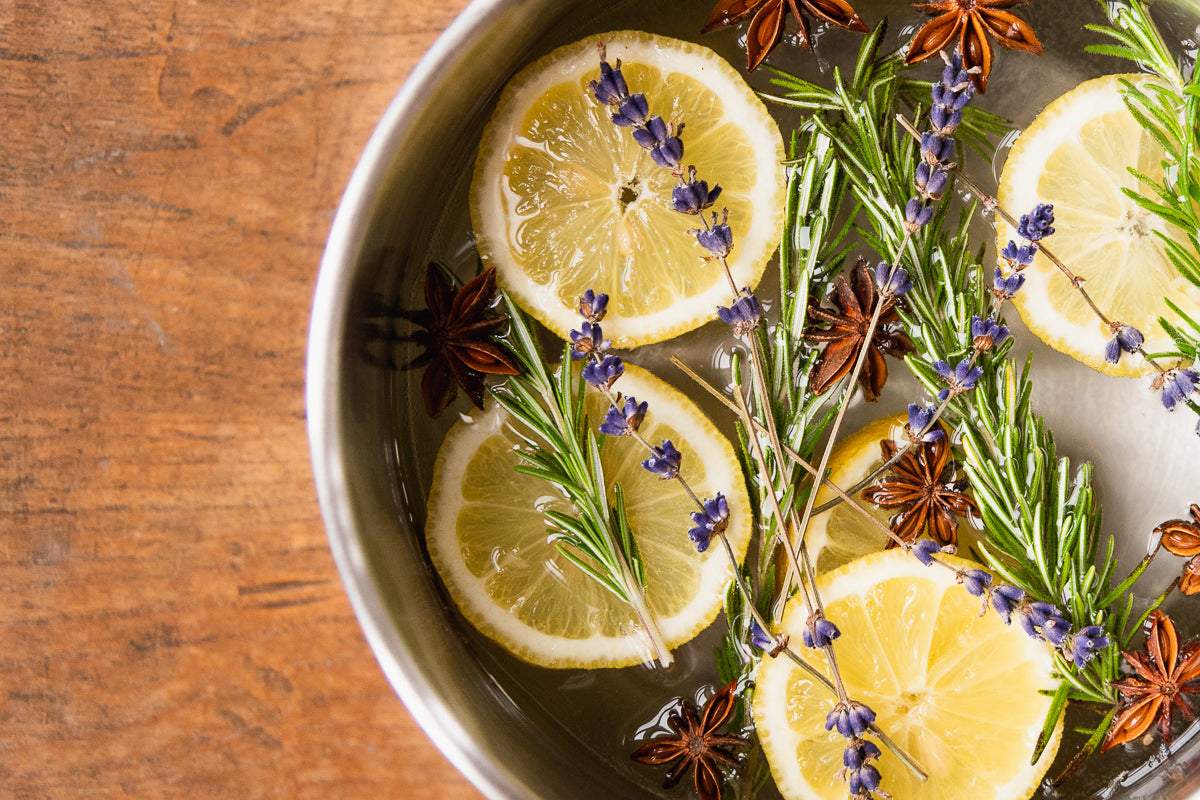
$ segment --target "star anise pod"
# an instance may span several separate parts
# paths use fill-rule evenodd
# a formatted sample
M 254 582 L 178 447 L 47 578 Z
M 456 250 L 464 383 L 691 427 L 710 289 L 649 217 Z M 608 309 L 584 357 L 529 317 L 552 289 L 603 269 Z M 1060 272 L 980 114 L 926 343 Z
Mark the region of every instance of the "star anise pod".
M 788 9 L 798 21 L 797 36 L 802 46 L 811 51 L 812 46 L 807 19 L 802 9 L 822 20 L 853 31 L 865 33 L 868 29 L 851 5 L 845 0 L 719 0 L 701 32 L 706 33 L 733 25 L 751 16 L 746 40 L 748 71 L 754 71 L 781 40 Z
M 1195 714 L 1186 695 L 1200 693 L 1200 639 L 1193 639 L 1181 647 L 1174 624 L 1169 617 L 1157 610 L 1150 614 L 1145 652 L 1122 652 L 1123 657 L 1136 674 L 1111 683 L 1120 693 L 1122 702 L 1101 748 L 1101 753 L 1113 747 L 1139 739 L 1157 722 L 1164 742 L 1170 744 L 1172 740 L 1171 726 L 1173 711 L 1178 710 L 1189 720 L 1195 720 Z
M 1200 504 L 1191 504 L 1189 511 L 1191 520 L 1175 519 L 1166 521 L 1155 528 L 1154 533 L 1159 535 L 1162 547 L 1175 555 L 1182 557 L 1192 557 L 1200 555 Z
M 457 395 L 457 384 L 478 408 L 482 408 L 484 391 L 483 374 L 516 375 L 519 371 L 510 356 L 489 337 L 506 322 L 507 317 L 489 315 L 496 288 L 494 268 L 489 268 L 455 291 L 440 264 L 432 262 L 428 265 L 425 286 L 426 311 L 400 313 L 423 329 L 408 338 L 424 347 L 424 352 L 400 368 L 407 369 L 423 366 L 422 393 L 428 416 L 437 417 Z
M 963 493 L 968 487 L 966 481 L 955 480 L 956 466 L 951 460 L 951 449 L 946 435 L 934 441 L 915 444 L 893 465 L 885 478 L 861 492 L 863 498 L 886 509 L 900 509 L 888 522 L 894 533 L 906 542 L 913 542 L 924 532 L 941 546 L 957 544 L 957 516 L 980 515 L 974 501 Z M 900 449 L 892 440 L 884 440 L 880 442 L 883 458 L 890 461 Z M 895 547 L 895 541 L 889 539 L 888 547 Z
M 860 258 L 852 271 L 851 281 L 840 275 L 829 298 L 838 310 L 838 314 L 810 303 L 808 316 L 827 328 L 810 327 L 803 333 L 807 341 L 828 343 L 814 365 L 809 387 L 817 395 L 825 392 L 851 371 L 863 346 L 871 317 L 880 298 L 865 261 Z M 916 350 L 909 336 L 894 327 L 900 320 L 895 308 L 896 298 L 889 297 L 885 301 L 859 379 L 866 400 L 875 401 L 887 382 L 888 369 L 883 356 L 888 355 L 898 358 Z
M 953 49 L 957 37 L 957 48 L 962 55 L 964 69 L 979 69 L 971 74 L 971 80 L 980 93 L 985 92 L 993 61 L 993 51 L 989 36 L 995 38 L 1002 46 L 1040 55 L 1044 49 L 1030 25 L 1005 9 L 1024 4 L 1029 0 L 932 0 L 928 2 L 913 4 L 919 9 L 935 18 L 928 22 L 914 35 L 905 59 L 909 65 L 925 60 L 946 49 Z
M 737 682 L 731 682 L 711 697 L 698 713 L 694 704 L 685 699 L 680 703 L 680 707 L 668 714 L 668 724 L 676 734 L 656 737 L 643 745 L 631 755 L 632 759 L 649 765 L 669 765 L 663 784 L 663 789 L 669 789 L 676 785 L 694 764 L 695 770 L 695 788 L 701 800 L 719 800 L 724 781 L 718 763 L 736 769 L 739 761 L 724 748 L 750 746 L 746 738 L 731 734 L 721 734 L 717 732 L 728 720 L 735 708 L 734 691 Z

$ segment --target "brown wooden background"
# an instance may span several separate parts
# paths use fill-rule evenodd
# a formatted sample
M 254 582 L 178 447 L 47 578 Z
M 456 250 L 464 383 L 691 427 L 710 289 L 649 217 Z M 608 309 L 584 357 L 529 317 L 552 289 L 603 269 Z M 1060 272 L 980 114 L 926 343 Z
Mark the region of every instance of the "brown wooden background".
M 369 132 L 403 79 L 466 0 L 104 0 L 5 0 L 0 3 L 0 377 L 0 797 L 327 797 L 480 798 L 432 747 L 388 687 L 357 627 L 327 548 L 309 468 L 302 389 L 306 328 L 317 266 L 338 198 Z

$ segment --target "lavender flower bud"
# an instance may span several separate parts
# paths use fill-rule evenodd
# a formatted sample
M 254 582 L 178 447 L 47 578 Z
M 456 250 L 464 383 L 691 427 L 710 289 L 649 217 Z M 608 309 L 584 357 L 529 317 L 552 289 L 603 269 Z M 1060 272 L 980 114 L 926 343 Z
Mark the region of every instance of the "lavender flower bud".
M 848 783 L 848 789 L 852 797 L 875 791 L 879 788 L 881 777 L 877 769 L 872 765 L 866 765 L 856 770 L 847 770 L 846 775 Z
M 572 343 L 571 359 L 576 360 L 585 358 L 593 354 L 602 354 L 612 346 L 612 339 L 603 339 L 603 334 L 601 326 L 584 320 L 580 331 L 572 330 L 568 334 Z
M 624 372 L 624 367 L 619 357 L 608 355 L 600 361 L 591 361 L 583 367 L 582 376 L 587 382 L 596 388 L 606 392 Z
M 714 204 L 723 189 L 717 184 L 710 190 L 706 181 L 697 180 L 695 166 L 688 166 L 688 180 L 681 180 L 672 193 L 672 204 L 675 211 L 685 214 L 697 215 Z
M 930 122 L 936 133 L 944 135 L 952 134 L 962 122 L 964 113 L 960 110 L 952 110 L 950 106 L 934 104 L 930 110 Z
M 1041 627 L 1041 634 L 1044 639 L 1054 646 L 1059 647 L 1063 644 L 1070 630 L 1070 625 L 1065 619 L 1059 618 L 1050 618 Z
M 655 454 L 641 463 L 642 467 L 651 473 L 659 475 L 660 479 L 667 480 L 677 477 L 681 465 L 682 455 L 674 446 L 670 440 L 663 440 L 661 446 L 653 448 Z
M 931 221 L 934 213 L 934 206 L 924 204 L 920 198 L 914 197 L 906 203 L 904 228 L 908 231 L 914 233 Z
M 750 627 L 751 645 L 759 649 L 772 658 L 777 657 L 787 647 L 788 637 L 783 635 L 776 639 L 766 633 L 755 620 Z
M 881 294 L 892 297 L 900 297 L 909 291 L 913 285 L 906 270 L 898 266 L 893 267 L 885 262 L 880 262 L 875 271 L 875 280 Z
M 640 128 L 647 123 L 649 116 L 648 102 L 642 93 L 636 93 L 620 101 L 617 112 L 611 115 L 612 122 L 621 127 L 629 127 Z
M 651 150 L 664 143 L 669 136 L 669 128 L 661 116 L 655 115 L 650 117 L 644 125 L 635 127 L 631 134 L 636 143 L 644 149 Z
M 1020 272 L 1015 272 L 1011 275 L 1006 277 L 999 268 L 996 268 L 994 275 L 993 293 L 1002 300 L 1010 300 L 1020 291 L 1023 286 L 1026 279 L 1024 275 Z
M 984 596 L 993 578 L 989 573 L 976 569 L 969 569 L 965 570 L 960 570 L 957 576 L 958 580 L 971 595 L 978 597 Z
M 816 649 L 830 646 L 834 640 L 840 637 L 840 631 L 835 624 L 823 617 L 819 611 L 809 617 L 808 622 L 802 634 L 802 640 L 806 647 Z
M 712 212 L 712 227 L 705 229 L 692 229 L 688 232 L 695 236 L 699 244 L 711 253 L 713 257 L 720 259 L 727 258 L 733 248 L 733 233 L 726 221 L 728 217 L 728 211 L 726 208 L 718 224 L 716 212 Z
M 938 199 L 948 184 L 950 173 L 946 170 L 939 167 L 934 167 L 922 161 L 917 167 L 915 172 L 914 183 L 920 195 L 925 198 L 932 199 Z
M 948 58 L 943 50 L 943 57 L 946 61 L 941 80 L 942 85 L 955 91 L 968 91 L 959 87 L 965 86 L 970 87 L 970 72 L 964 68 L 962 56 L 956 53 Z
M 968 74 L 964 71 L 962 75 L 967 77 L 963 83 L 948 86 L 944 83 L 936 83 L 932 85 L 932 97 L 935 105 L 944 107 L 948 112 L 957 112 L 962 110 L 968 103 L 972 95 L 972 90 Z M 959 86 L 964 87 L 958 90 Z
M 1035 625 L 1041 626 L 1051 619 L 1063 619 L 1063 615 L 1060 609 L 1052 604 L 1041 601 L 1034 601 L 1028 605 L 1029 613 Z
M 992 606 L 1007 626 L 1010 624 L 1012 614 L 1024 599 L 1025 595 L 1024 591 L 1017 587 L 1003 584 L 993 588 L 990 594 Z
M 870 725 L 875 721 L 876 715 L 870 708 L 856 701 L 851 700 L 846 703 L 839 702 L 827 716 L 825 726 L 826 730 L 836 730 L 846 738 L 859 738 L 870 729 Z
M 950 397 L 957 395 L 974 388 L 983 371 L 981 367 L 971 367 L 970 359 L 964 358 L 953 369 L 944 361 L 938 361 L 933 366 L 937 373 L 948 382 L 948 386 L 937 394 L 939 402 L 943 402 Z
M 913 555 L 925 566 L 931 566 L 934 562 L 933 555 L 939 553 L 941 549 L 937 542 L 929 539 L 920 539 L 910 545 L 910 549 Z
M 716 313 L 719 319 L 726 324 L 731 326 L 735 335 L 742 335 L 756 328 L 761 320 L 761 307 L 749 287 L 744 287 L 741 291 L 741 297 L 728 308 L 719 306 Z
M 691 517 L 695 526 L 689 530 L 689 537 L 696 545 L 698 552 L 706 552 L 713 536 L 721 535 L 726 531 L 728 524 L 729 509 L 726 499 L 722 494 L 718 493 L 715 498 L 704 500 L 704 510 L 700 512 L 692 512 Z M 678 470 L 678 463 L 674 468 Z
M 1021 217 L 1017 229 L 1018 235 L 1031 242 L 1036 242 L 1054 233 L 1052 225 L 1054 221 L 1053 204 L 1037 204 L 1030 213 Z
M 989 351 L 995 346 L 1000 344 L 1009 337 L 1009 329 L 991 318 L 983 319 L 974 314 L 971 321 L 971 333 L 976 351 L 985 352 Z
M 601 76 L 599 80 L 590 81 L 588 85 L 590 90 L 597 101 L 606 105 L 617 105 L 628 96 L 627 86 L 620 69 L 620 63 L 618 59 L 616 69 L 601 57 L 600 66 Z
M 933 425 L 936 411 L 935 407 L 930 406 L 926 407 L 913 403 L 908 406 L 908 421 L 905 427 L 905 433 L 909 440 L 915 442 L 934 442 L 944 437 L 944 432 L 940 427 Z
M 1166 409 L 1173 411 L 1174 407 L 1194 391 L 1198 382 L 1200 382 L 1200 376 L 1195 371 L 1188 369 L 1177 369 L 1169 372 L 1163 377 L 1161 401 Z
M 1106 361 L 1111 364 L 1117 364 L 1122 353 L 1133 353 L 1138 351 L 1145 341 L 1143 335 L 1137 328 L 1119 323 L 1113 323 L 1117 326 L 1113 336 L 1106 345 Z
M 1098 652 L 1111 644 L 1103 627 L 1095 624 L 1084 628 L 1067 638 L 1067 643 L 1064 648 L 1066 654 L 1074 663 L 1078 667 L 1082 667 L 1094 658 Z
M 1008 263 L 1010 267 L 1019 271 L 1032 263 L 1039 248 L 1035 242 L 1030 242 L 1023 246 L 1019 246 L 1011 239 L 1000 254 Z
M 586 320 L 593 323 L 598 323 L 605 317 L 609 296 L 603 293 L 597 294 L 591 289 L 587 289 L 578 301 L 578 313 Z
M 676 135 L 671 135 L 662 144 L 651 149 L 651 158 L 661 167 L 674 171 L 681 169 L 684 151 L 683 141 Z
M 630 396 L 625 399 L 623 410 L 612 404 L 606 415 L 605 422 L 599 425 L 599 430 L 603 433 L 610 436 L 620 436 L 629 435 L 638 430 L 643 421 L 648 408 L 648 402 L 638 403 L 635 397 Z
M 871 761 L 880 757 L 881 753 L 880 749 L 871 741 L 855 737 L 850 740 L 843 754 L 843 765 L 848 770 L 855 770 L 860 769 Z
M 922 134 L 921 145 L 921 153 L 924 161 L 932 165 L 946 164 L 951 161 L 955 153 L 955 142 L 953 138 L 942 135 L 935 131 L 930 131 Z M 934 126 L 941 128 L 940 124 Z

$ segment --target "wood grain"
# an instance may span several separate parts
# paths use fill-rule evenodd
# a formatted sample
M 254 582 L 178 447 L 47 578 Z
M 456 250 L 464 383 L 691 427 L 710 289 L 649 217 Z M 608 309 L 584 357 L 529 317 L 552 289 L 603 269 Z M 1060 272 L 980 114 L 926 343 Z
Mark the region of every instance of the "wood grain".
M 381 675 L 356 625 L 329 553 L 311 484 L 302 395 L 306 326 L 318 262 L 338 198 L 373 125 L 420 55 L 465 4 L 465 0 L 270 0 L 254 3 L 217 0 L 122 2 L 10 0 L 0 6 L 4 159 L 0 163 L 0 356 L 4 381 L 0 396 L 0 793 L 4 797 L 331 797 L 480 798 L 415 727 Z

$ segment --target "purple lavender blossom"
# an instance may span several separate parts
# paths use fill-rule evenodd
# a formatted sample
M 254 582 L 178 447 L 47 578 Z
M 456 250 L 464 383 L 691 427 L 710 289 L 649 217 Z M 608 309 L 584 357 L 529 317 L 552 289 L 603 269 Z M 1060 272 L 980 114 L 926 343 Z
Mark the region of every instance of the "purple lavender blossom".
M 902 267 L 889 265 L 885 262 L 880 262 L 877 266 L 875 272 L 875 281 L 880 293 L 885 296 L 896 297 L 902 296 L 910 290 L 913 285 L 906 270 Z
M 1022 216 L 1017 227 L 1017 234 L 1024 239 L 1031 242 L 1037 242 L 1047 236 L 1052 235 L 1055 231 L 1052 225 L 1054 221 L 1053 204 L 1037 204 L 1030 213 Z
M 835 729 L 846 738 L 859 738 L 870 729 L 870 725 L 875 721 L 876 715 L 870 708 L 859 702 L 851 700 L 846 702 L 839 701 L 826 717 L 825 728 L 830 731 Z
M 1162 377 L 1162 391 L 1161 400 L 1164 407 L 1169 411 L 1173 411 L 1176 405 L 1184 401 L 1195 389 L 1200 380 L 1200 376 L 1195 371 L 1188 369 L 1176 369 L 1165 373 Z
M 936 408 L 932 406 L 924 406 L 915 403 L 908 405 L 908 421 L 905 428 L 905 433 L 911 442 L 934 442 L 944 437 L 944 431 L 939 427 L 933 424 L 935 420 Z
M 703 504 L 704 511 L 691 512 L 691 518 L 695 526 L 688 531 L 689 537 L 695 544 L 698 552 L 702 553 L 706 551 L 713 537 L 723 534 L 726 530 L 728 525 L 729 509 L 726 499 L 723 494 L 718 493 L 715 498 L 705 500 Z M 678 471 L 678 463 L 674 469 Z
M 599 430 L 603 433 L 610 436 L 619 436 L 630 435 L 638 430 L 643 421 L 648 408 L 648 402 L 638 403 L 634 396 L 625 397 L 623 408 L 619 408 L 615 405 L 611 405 L 606 415 L 605 422 L 599 425 Z
M 603 339 L 603 332 L 599 324 L 583 321 L 580 331 L 572 330 L 568 334 L 572 343 L 571 359 L 576 360 L 586 358 L 592 355 L 601 355 L 612 346 L 612 339 Z
M 924 161 L 932 165 L 948 164 L 955 155 L 955 140 L 936 131 L 927 131 L 922 134 L 921 141 L 921 154 Z M 935 127 L 940 127 L 935 122 Z
M 672 171 L 680 169 L 684 151 L 682 141 L 679 137 L 684 125 L 678 125 L 671 129 L 658 114 L 650 117 L 644 126 L 632 128 L 632 136 L 639 145 L 650 152 L 652 159 L 660 166 Z
M 762 314 L 761 307 L 749 287 L 743 287 L 741 291 L 741 297 L 728 307 L 718 306 L 717 313 L 718 319 L 726 324 L 731 326 L 735 335 L 742 335 L 758 327 Z
M 1083 667 L 1096 656 L 1099 651 L 1108 647 L 1111 643 L 1103 627 L 1095 624 L 1084 628 L 1068 637 L 1064 648 L 1076 667 Z
M 619 104 L 617 112 L 611 115 L 612 122 L 620 127 L 632 127 L 639 128 L 647 124 L 649 113 L 648 103 L 643 93 L 637 93 L 623 99 Z
M 929 539 L 920 539 L 910 545 L 911 553 L 925 566 L 931 566 L 934 562 L 933 555 L 942 551 L 939 545 L 936 541 Z
M 972 367 L 970 359 L 964 358 L 953 369 L 946 361 L 938 361 L 933 366 L 937 373 L 948 382 L 948 386 L 940 391 L 937 395 L 939 402 L 943 402 L 949 398 L 974 388 L 983 371 L 982 367 Z
M 601 361 L 591 361 L 583 367 L 582 376 L 592 386 L 603 391 L 608 390 L 624 372 L 624 367 L 619 356 L 606 355 Z
M 578 313 L 586 320 L 594 324 L 602 321 L 607 312 L 608 295 L 603 293 L 597 294 L 591 289 L 587 289 L 578 301 Z
M 770 657 L 775 658 L 787 647 L 788 636 L 782 635 L 777 639 L 766 633 L 755 620 L 750 626 L 751 645 L 761 650 Z
M 1107 344 L 1106 349 L 1106 363 L 1116 364 L 1123 353 L 1135 353 L 1141 348 L 1144 342 L 1144 336 L 1139 330 L 1131 326 L 1115 322 L 1116 328 L 1114 334 Z
M 986 352 L 1009 338 L 1009 329 L 991 318 L 983 319 L 974 314 L 971 321 L 971 334 L 976 351 Z
M 924 198 L 934 200 L 939 199 L 948 184 L 950 176 L 949 171 L 940 167 L 935 167 L 923 162 L 917 165 L 914 177 L 914 182 L 919 194 Z
M 1001 257 L 1005 259 L 1010 267 L 1018 271 L 1032 264 L 1035 256 L 1039 248 L 1036 242 L 1030 242 L 1019 247 L 1015 241 L 1010 240 L 1000 253 Z
M 589 81 L 589 88 L 596 100 L 604 105 L 617 105 L 628 97 L 628 90 L 620 68 L 620 61 L 618 60 L 615 68 L 606 61 L 603 50 L 600 52 L 600 66 L 601 76 L 599 80 Z
M 871 741 L 855 737 L 850 740 L 843 754 L 843 765 L 848 770 L 856 770 L 876 759 L 882 755 L 880 749 Z
M 866 765 L 856 770 L 846 770 L 849 794 L 853 797 L 870 796 L 866 793 L 876 791 L 879 787 L 881 776 L 877 769 L 872 765 Z
M 696 237 L 698 243 L 711 253 L 714 258 L 722 259 L 728 257 L 733 247 L 733 232 L 727 223 L 728 211 L 724 210 L 719 223 L 716 212 L 712 212 L 712 226 L 705 229 L 692 229 L 688 232 Z
M 1070 631 L 1070 624 L 1061 618 L 1053 618 L 1048 620 L 1041 627 L 1042 638 L 1057 647 L 1061 647 Z
M 933 206 L 927 205 L 919 197 L 913 197 L 907 202 L 905 210 L 905 220 L 903 225 L 908 232 L 915 233 L 931 221 L 935 210 Z
M 670 440 L 663 440 L 661 446 L 653 448 L 654 454 L 649 458 L 641 462 L 641 466 L 648 471 L 657 475 L 663 480 L 674 479 L 678 474 L 681 465 L 682 455 L 674 446 Z
M 687 180 L 681 178 L 679 183 L 672 191 L 672 203 L 674 210 L 680 213 L 692 215 L 699 215 L 702 211 L 711 207 L 722 192 L 722 188 L 717 184 L 710 189 L 706 181 L 697 179 L 695 167 L 689 165 Z
M 831 645 L 833 641 L 840 637 L 840 631 L 835 624 L 822 616 L 819 611 L 809 617 L 807 624 L 802 633 L 802 639 L 805 646 L 814 649 L 827 647 Z
M 993 608 L 1007 626 L 1011 623 L 1011 617 L 1025 597 L 1025 592 L 1017 587 L 1003 584 L 997 586 L 991 590 L 990 597 Z
M 958 572 L 957 579 L 971 595 L 978 597 L 984 596 L 993 579 L 992 575 L 984 571 L 976 569 L 965 569 Z
M 1020 291 L 1026 281 L 1025 275 L 1018 271 L 1006 277 L 1003 273 L 1000 268 L 996 268 L 994 275 L 993 288 L 993 293 L 1002 300 L 1010 300 Z

